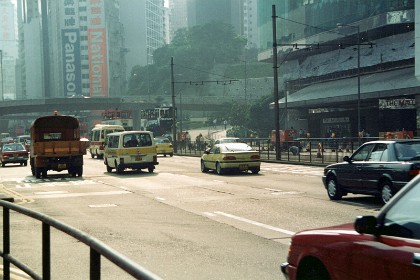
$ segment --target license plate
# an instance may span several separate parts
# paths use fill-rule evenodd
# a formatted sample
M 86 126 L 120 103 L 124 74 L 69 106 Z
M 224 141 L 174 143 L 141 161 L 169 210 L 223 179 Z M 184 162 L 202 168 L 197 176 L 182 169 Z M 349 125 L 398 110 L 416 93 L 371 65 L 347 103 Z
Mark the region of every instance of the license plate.
M 142 157 L 140 156 L 136 156 L 135 159 L 135 161 L 141 161 L 142 159 Z
M 58 164 L 58 168 L 61 169 L 65 169 L 66 168 L 66 164 Z
M 239 164 L 239 170 L 244 171 L 242 170 L 247 170 L 248 168 L 249 167 L 245 164 L 241 164 L 240 166 Z

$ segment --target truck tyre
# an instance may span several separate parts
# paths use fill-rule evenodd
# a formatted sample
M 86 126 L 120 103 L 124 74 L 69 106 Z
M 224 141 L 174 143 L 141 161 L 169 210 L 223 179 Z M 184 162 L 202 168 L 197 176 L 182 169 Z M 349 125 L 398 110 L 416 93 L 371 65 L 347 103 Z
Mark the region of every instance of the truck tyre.
M 35 176 L 37 179 L 41 178 L 41 169 L 36 167 L 34 169 Z
M 77 176 L 82 177 L 83 173 L 83 166 L 79 166 L 81 167 L 78 167 L 77 174 Z
M 150 166 L 149 165 L 148 170 L 149 173 L 153 173 L 154 171 L 154 166 Z
M 45 168 L 43 168 L 41 172 L 42 178 L 47 178 L 47 169 Z

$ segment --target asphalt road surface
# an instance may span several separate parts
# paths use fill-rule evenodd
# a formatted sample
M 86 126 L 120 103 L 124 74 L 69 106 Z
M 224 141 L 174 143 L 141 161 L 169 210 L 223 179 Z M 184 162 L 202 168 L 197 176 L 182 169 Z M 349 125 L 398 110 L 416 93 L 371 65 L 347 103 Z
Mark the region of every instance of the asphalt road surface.
M 283 279 L 278 265 L 286 259 L 290 237 L 293 233 L 304 229 L 353 222 L 356 215 L 375 214 L 381 206 L 377 199 L 366 196 L 349 196 L 338 202 L 330 202 L 321 181 L 322 167 L 317 167 L 268 163 L 262 163 L 261 172 L 257 175 L 249 173 L 236 173 L 220 176 L 214 173 L 200 173 L 200 158 L 190 157 L 159 157 L 159 164 L 154 173 L 127 170 L 124 174 L 108 173 L 102 160 L 93 159 L 86 155 L 83 177 L 71 177 L 65 172 L 49 172 L 47 179 L 37 179 L 31 175 L 29 166 L 8 165 L 0 170 L 0 186 L 4 194 L 15 197 L 15 203 L 50 216 L 87 233 L 100 240 L 164 279 Z M 76 240 L 58 231 L 52 230 L 52 279 L 89 279 L 89 249 Z M 14 212 L 11 216 L 12 230 L 12 254 L 41 274 L 41 224 Z M 103 259 L 102 279 L 132 279 L 108 261 Z

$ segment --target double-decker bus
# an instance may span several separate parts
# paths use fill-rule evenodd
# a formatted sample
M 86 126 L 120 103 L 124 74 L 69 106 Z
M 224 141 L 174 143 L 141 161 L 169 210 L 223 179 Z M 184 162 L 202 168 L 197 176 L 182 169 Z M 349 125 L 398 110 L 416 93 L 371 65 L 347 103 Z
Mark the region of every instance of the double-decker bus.
M 173 120 L 173 106 L 162 106 L 153 109 L 143 110 L 141 112 L 141 120 L 142 126 L 146 130 L 153 132 L 155 136 L 159 136 L 171 133 Z

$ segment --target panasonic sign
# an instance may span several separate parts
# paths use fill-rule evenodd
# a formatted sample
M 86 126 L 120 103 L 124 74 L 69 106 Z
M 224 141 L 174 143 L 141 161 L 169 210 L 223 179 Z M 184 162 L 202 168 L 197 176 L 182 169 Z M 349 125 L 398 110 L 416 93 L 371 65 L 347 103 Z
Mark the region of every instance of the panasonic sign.
M 68 96 L 79 95 L 81 94 L 81 78 L 80 47 L 80 39 L 79 30 L 77 29 L 73 30 L 67 29 L 62 31 L 62 38 L 63 44 L 62 48 L 63 58 L 63 73 L 64 95 L 68 97 Z

